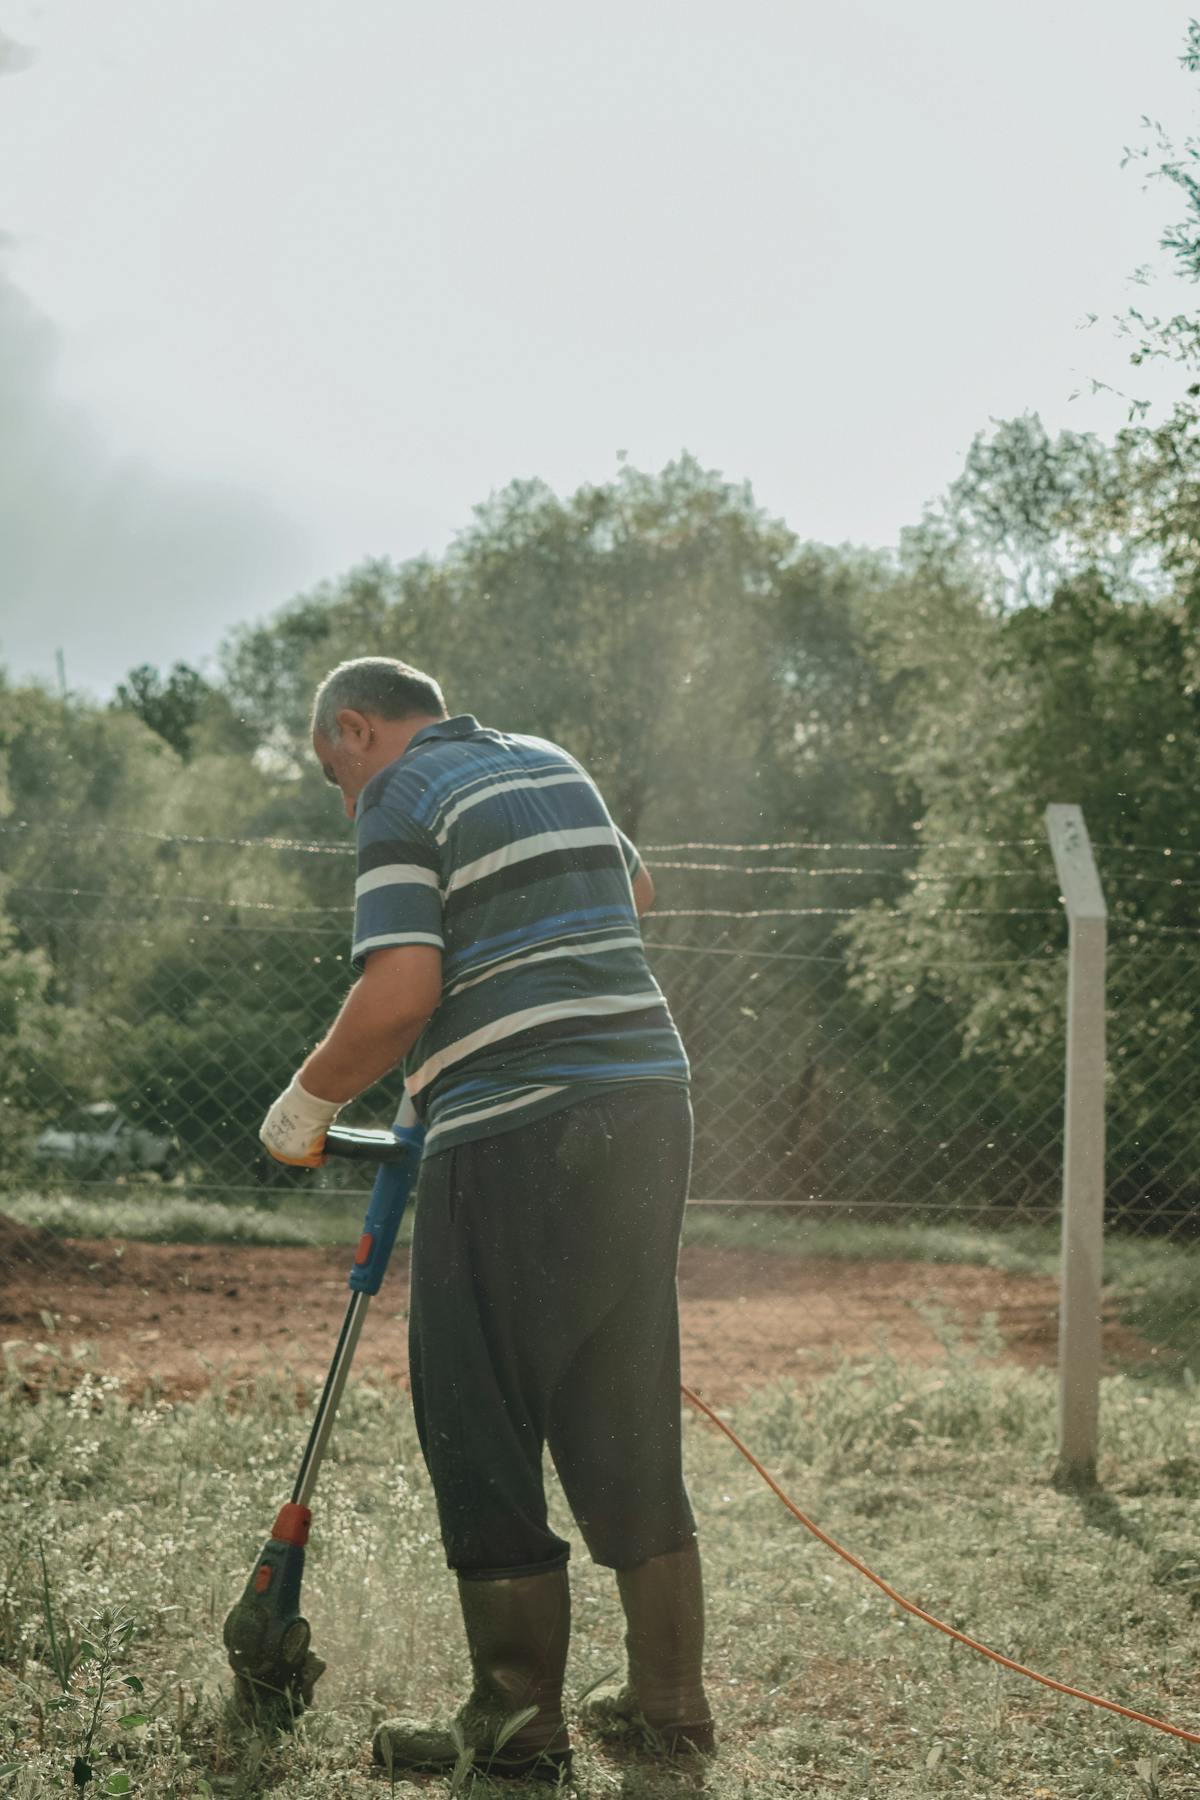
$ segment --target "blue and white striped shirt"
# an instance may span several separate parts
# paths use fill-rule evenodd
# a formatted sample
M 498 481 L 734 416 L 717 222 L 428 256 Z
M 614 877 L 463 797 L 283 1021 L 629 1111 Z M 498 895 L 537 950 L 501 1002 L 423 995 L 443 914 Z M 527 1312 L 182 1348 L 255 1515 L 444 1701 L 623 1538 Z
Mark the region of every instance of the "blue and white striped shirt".
M 615 827 L 593 782 L 574 758 L 548 741 L 489 730 L 465 714 L 421 729 L 401 757 L 367 783 L 356 811 L 358 866 L 353 964 L 360 972 L 373 949 L 402 944 L 434 944 L 443 950 L 443 999 L 405 1060 L 405 1087 L 427 1129 L 426 1154 L 504 1131 L 618 1084 L 651 1080 L 687 1084 L 688 1063 L 666 1003 L 646 963 L 630 884 L 641 865 L 632 843 Z

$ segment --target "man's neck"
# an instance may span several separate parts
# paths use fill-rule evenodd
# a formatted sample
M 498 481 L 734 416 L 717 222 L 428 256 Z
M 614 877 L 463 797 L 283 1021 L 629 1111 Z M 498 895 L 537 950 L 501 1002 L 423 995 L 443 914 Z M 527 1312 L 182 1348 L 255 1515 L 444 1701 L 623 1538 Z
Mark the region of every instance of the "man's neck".
M 371 772 L 372 776 L 405 754 L 413 738 L 429 726 L 443 722 L 437 715 L 422 715 L 398 720 L 380 720 L 375 727 L 375 739 L 370 760 L 372 765 Z

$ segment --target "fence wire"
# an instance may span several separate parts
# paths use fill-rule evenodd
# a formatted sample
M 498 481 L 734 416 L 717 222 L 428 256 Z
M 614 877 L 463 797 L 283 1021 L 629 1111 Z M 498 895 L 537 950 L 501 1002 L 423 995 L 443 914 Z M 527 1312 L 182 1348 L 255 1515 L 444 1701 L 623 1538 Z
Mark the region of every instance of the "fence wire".
M 886 1340 L 901 1354 L 931 1355 L 959 1330 L 1034 1362 L 1053 1359 L 1062 1146 L 1066 930 L 1046 846 L 1025 840 L 995 844 L 895 845 L 672 845 L 647 853 L 660 896 L 644 927 L 647 952 L 692 1058 L 697 1145 L 681 1280 L 685 1353 L 693 1378 L 716 1394 L 807 1371 Z M 256 1133 L 263 1112 L 333 1015 L 348 985 L 351 870 L 344 846 L 127 833 L 64 834 L 22 827 L 9 833 L 0 957 L 0 1093 L 7 1150 L 0 1184 L 0 1342 L 68 1372 L 81 1347 L 126 1375 L 185 1387 L 214 1366 L 277 1366 L 304 1340 L 319 1366 L 370 1176 L 349 1164 L 296 1174 L 260 1157 Z M 1143 918 L 1140 900 L 1114 917 L 1109 980 L 1109 1363 L 1182 1369 L 1200 1338 L 1200 1279 L 1193 1275 L 1200 1092 L 1192 1029 L 1200 990 L 1200 934 Z M 391 1277 L 383 1361 L 403 1373 L 404 1251 Z M 399 1095 L 395 1079 L 366 1094 L 346 1115 L 362 1124 L 389 1124 Z M 1121 876 L 1157 875 L 1125 858 Z

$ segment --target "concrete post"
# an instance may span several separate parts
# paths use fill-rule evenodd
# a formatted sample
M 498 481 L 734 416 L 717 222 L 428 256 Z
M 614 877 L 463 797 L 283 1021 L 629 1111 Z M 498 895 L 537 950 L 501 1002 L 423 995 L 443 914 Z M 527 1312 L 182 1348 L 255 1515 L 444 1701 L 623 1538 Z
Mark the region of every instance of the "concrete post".
M 1105 1169 L 1105 1083 L 1106 1049 L 1105 982 L 1107 908 L 1082 812 L 1076 805 L 1048 805 L 1046 824 L 1069 924 L 1059 1363 L 1060 1387 L 1058 1478 L 1074 1484 L 1094 1480 L 1097 1455 Z

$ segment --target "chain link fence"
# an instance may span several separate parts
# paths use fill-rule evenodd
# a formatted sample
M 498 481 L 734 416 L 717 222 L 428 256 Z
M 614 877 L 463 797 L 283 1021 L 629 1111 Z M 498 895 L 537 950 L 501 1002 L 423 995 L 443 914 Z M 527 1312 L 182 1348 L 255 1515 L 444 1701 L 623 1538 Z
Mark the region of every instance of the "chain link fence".
M 1053 1361 L 1062 1144 L 1066 930 L 1047 847 L 1029 840 L 1013 845 L 908 845 L 665 846 L 647 851 L 659 898 L 644 926 L 647 951 L 692 1056 L 698 1138 L 681 1276 L 685 1357 L 692 1379 L 716 1395 L 803 1373 L 885 1342 L 902 1355 L 935 1355 L 963 1334 L 1031 1362 Z M 281 1363 L 307 1341 L 315 1367 L 325 1354 L 370 1175 L 349 1164 L 296 1174 L 261 1158 L 255 1136 L 262 1113 L 332 1016 L 347 986 L 352 861 L 345 845 L 188 838 L 163 832 L 70 834 L 9 827 L 0 954 L 0 1093 L 6 1148 L 0 1191 L 0 1342 L 67 1368 L 82 1346 L 131 1380 L 151 1374 L 183 1388 L 219 1368 Z M 1192 1029 L 1200 987 L 1200 933 L 1149 924 L 1122 901 L 1110 945 L 1109 1266 L 1106 1349 L 1111 1367 L 1183 1369 L 1200 1343 L 1200 1281 L 1193 1244 L 1200 1207 L 1200 1088 Z M 403 1372 L 404 1253 L 398 1255 L 379 1350 L 383 1366 Z M 395 1080 L 365 1095 L 346 1116 L 359 1124 L 389 1124 L 399 1095 Z
M 1200 935 L 1187 928 L 1149 927 L 1114 919 L 1110 935 L 1107 977 L 1109 1060 L 1106 1105 L 1106 1282 L 1119 1295 L 1121 1320 L 1147 1348 L 1147 1355 L 1176 1377 L 1191 1381 L 1200 1375 L 1200 1028 Z

